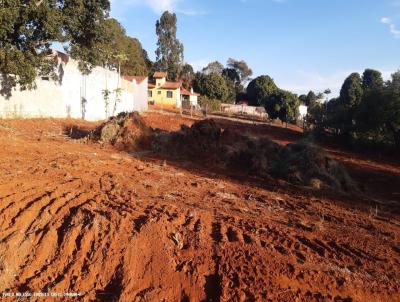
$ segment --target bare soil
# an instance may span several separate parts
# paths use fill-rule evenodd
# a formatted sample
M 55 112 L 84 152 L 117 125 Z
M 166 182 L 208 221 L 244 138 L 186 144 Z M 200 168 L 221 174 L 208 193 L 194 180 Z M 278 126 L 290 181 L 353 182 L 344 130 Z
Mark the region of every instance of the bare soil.
M 137 153 L 130 154 L 106 145 L 87 143 L 69 137 L 72 133 L 77 139 L 99 125 L 75 120 L 37 119 L 33 120 L 0 120 L 0 292 L 80 292 L 82 297 L 62 299 L 71 301 L 400 301 L 400 164 L 398 158 L 372 157 L 331 146 L 325 148 L 335 159 L 346 165 L 351 176 L 362 185 L 362 193 L 354 195 L 295 186 L 279 180 L 267 180 L 220 169 L 211 162 L 197 163 Z M 292 142 L 302 137 L 301 129 L 286 129 L 276 125 L 256 125 L 221 119 L 218 123 L 232 126 L 254 135 L 264 135 L 281 144 Z M 150 127 L 173 131 L 179 130 L 181 124 L 191 125 L 193 120 L 176 116 L 152 113 L 143 116 Z M 30 301 L 60 301 L 60 298 L 30 298 Z M 16 299 L 0 296 L 0 300 L 11 301 Z

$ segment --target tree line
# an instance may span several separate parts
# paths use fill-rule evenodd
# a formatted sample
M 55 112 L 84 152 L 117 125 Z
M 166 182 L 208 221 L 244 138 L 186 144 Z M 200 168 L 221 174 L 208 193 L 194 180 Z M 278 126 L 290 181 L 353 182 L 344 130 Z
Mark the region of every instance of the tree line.
M 200 72 L 195 73 L 192 66 L 184 62 L 184 47 L 177 37 L 177 15 L 167 11 L 163 13 L 155 25 L 157 37 L 156 62 L 152 62 L 138 39 L 128 36 L 122 25 L 115 19 L 109 17 L 110 4 L 108 0 L 77 1 L 65 0 L 32 1 L 14 0 L 4 0 L 0 18 L 0 56 L 1 94 L 9 96 L 13 88 L 17 86 L 21 89 L 34 89 L 36 77 L 45 75 L 57 79 L 56 62 L 48 59 L 49 51 L 55 41 L 62 44 L 67 54 L 78 61 L 81 72 L 88 75 L 95 66 L 103 66 L 110 69 L 117 69 L 124 75 L 147 75 L 151 77 L 154 71 L 168 71 L 168 80 L 181 81 L 186 89 L 192 87 L 203 96 L 204 100 L 212 105 L 218 102 L 232 103 L 249 100 L 251 104 L 265 105 L 271 116 L 287 120 L 293 120 L 295 115 L 297 99 L 293 94 L 273 87 L 271 95 L 263 93 L 256 94 L 257 89 L 265 90 L 262 77 L 250 82 L 249 88 L 245 89 L 253 73 L 246 61 L 230 58 L 225 66 L 218 62 L 212 62 Z
M 346 141 L 352 141 L 356 140 L 374 144 L 394 146 L 400 150 L 400 71 L 395 72 L 389 81 L 384 82 L 381 72 L 371 69 L 366 69 L 361 76 L 359 73 L 353 73 L 346 78 L 341 88 L 339 97 L 331 99 L 327 102 L 323 103 L 316 99 L 312 99 L 309 104 L 309 112 L 307 116 L 307 123 L 309 128 L 321 135 L 332 135 L 341 138 Z
M 78 60 L 80 70 L 84 73 L 88 73 L 96 66 L 119 69 L 123 75 L 152 75 L 155 70 L 168 71 L 168 80 L 181 81 L 186 88 L 192 87 L 203 96 L 201 100 L 211 105 L 220 102 L 234 103 L 244 101 L 251 105 L 264 107 L 271 118 L 293 123 L 297 119 L 299 106 L 302 102 L 310 108 L 306 120 L 307 126 L 317 132 L 349 139 L 363 140 L 400 147 L 400 71 L 393 74 L 390 81 L 384 82 L 380 71 L 366 69 L 363 74 L 353 73 L 344 81 L 338 98 L 334 98 L 324 103 L 319 101 L 324 95 L 329 96 L 329 89 L 318 95 L 312 92 L 300 96 L 279 88 L 269 76 L 265 75 L 252 79 L 253 72 L 245 61 L 231 58 L 224 65 L 217 61 L 209 63 L 203 70 L 195 73 L 192 66 L 184 62 L 184 47 L 177 37 L 177 18 L 176 14 L 165 11 L 155 25 L 157 37 L 156 61 L 152 62 L 138 39 L 126 35 L 126 31 L 116 19 L 109 18 L 110 4 L 108 0 L 49 0 L 45 1 L 3 0 L 0 12 L 0 94 L 9 96 L 13 88 L 19 86 L 21 90 L 35 88 L 35 77 L 47 75 L 57 79 L 57 70 L 54 62 L 48 59 L 49 50 L 55 41 L 63 44 L 66 52 L 74 59 Z

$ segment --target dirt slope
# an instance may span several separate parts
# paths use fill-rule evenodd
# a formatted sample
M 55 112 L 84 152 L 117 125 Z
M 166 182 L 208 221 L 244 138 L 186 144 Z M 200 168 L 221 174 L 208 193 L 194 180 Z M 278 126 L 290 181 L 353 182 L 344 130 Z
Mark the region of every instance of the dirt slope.
M 84 144 L 66 137 L 64 133 L 70 124 L 79 125 L 81 129 L 91 129 L 96 125 L 75 121 L 53 120 L 0 121 L 0 262 L 0 293 L 8 291 L 79 292 L 83 295 L 67 301 L 400 301 L 400 215 L 388 213 L 388 208 L 398 209 L 398 204 L 372 206 L 359 198 L 334 195 L 326 192 L 317 193 L 272 180 L 268 182 L 239 175 L 229 175 L 213 168 L 210 163 L 200 166 L 185 162 L 172 162 L 150 157 L 138 159 L 128 154 L 95 144 Z M 162 127 L 159 116 L 150 115 L 145 118 L 150 124 L 155 120 Z M 30 301 L 52 301 L 52 298 L 40 299 L 31 297 Z M 168 130 L 175 130 L 171 121 L 166 120 Z M 168 118 L 179 125 L 179 118 Z M 7 302 L 15 299 L 0 297 Z M 282 132 L 278 138 L 285 140 Z

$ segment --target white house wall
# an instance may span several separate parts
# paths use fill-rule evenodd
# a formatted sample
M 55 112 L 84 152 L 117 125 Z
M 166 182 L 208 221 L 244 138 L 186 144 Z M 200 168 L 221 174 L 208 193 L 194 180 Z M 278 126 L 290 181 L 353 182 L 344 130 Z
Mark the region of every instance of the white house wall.
M 143 112 L 148 110 L 148 78 L 146 78 L 146 79 L 139 83 L 137 83 L 135 79 L 132 84 L 133 86 L 133 105 L 135 109 L 135 111 Z
M 177 108 L 181 108 L 182 106 L 181 94 L 181 90 L 179 87 L 176 94 L 176 106 Z
M 146 89 L 140 88 L 140 91 L 136 91 L 132 82 L 121 79 L 120 84 L 122 92 L 114 113 L 114 105 L 116 97 L 115 91 L 118 86 L 118 73 L 114 71 L 110 71 L 100 67 L 95 67 L 89 75 L 82 75 L 79 70 L 77 62 L 70 60 L 67 64 L 62 63 L 63 74 L 61 83 L 52 80 L 48 81 L 40 78 L 36 80 L 37 89 L 25 91 L 14 90 L 10 99 L 7 99 L 0 95 L 0 117 L 4 118 L 11 117 L 48 117 L 63 118 L 67 117 L 78 118 L 83 118 L 93 121 L 107 119 L 106 113 L 105 102 L 103 96 L 103 90 L 107 89 L 111 91 L 108 107 L 108 115 L 117 114 L 124 111 L 143 111 L 147 110 L 147 80 L 145 81 Z
M 189 96 L 190 104 L 193 106 L 197 106 L 198 104 L 198 97 L 195 95 L 191 95 Z

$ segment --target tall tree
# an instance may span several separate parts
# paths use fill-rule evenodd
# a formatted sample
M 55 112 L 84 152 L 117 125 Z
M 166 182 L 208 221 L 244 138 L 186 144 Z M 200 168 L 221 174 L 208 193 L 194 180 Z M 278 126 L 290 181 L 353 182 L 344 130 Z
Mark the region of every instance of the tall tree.
M 257 106 L 264 105 L 266 98 L 267 97 L 278 91 L 278 88 L 271 77 L 264 75 L 266 76 L 262 76 L 258 77 L 250 82 L 247 88 L 247 93 L 249 100 L 249 104 L 252 105 Z
M 365 96 L 357 109 L 356 117 L 358 129 L 356 129 L 362 133 L 366 133 L 368 138 L 372 138 L 377 142 L 390 143 L 394 144 L 400 151 L 400 91 L 393 86 L 390 85 L 383 88 L 373 90 Z
M 305 101 L 305 105 L 307 106 L 311 106 L 318 101 L 319 98 L 318 97 L 313 91 L 309 91 L 309 92 L 306 97 Z
M 270 118 L 275 119 L 279 118 L 283 122 L 294 122 L 297 118 L 299 114 L 299 109 L 300 101 L 298 97 L 294 94 L 288 91 L 282 90 L 278 90 L 266 97 L 267 98 L 263 101 L 266 110 Z
M 188 89 L 191 87 L 192 87 L 193 81 L 195 77 L 194 69 L 193 68 L 190 64 L 186 63 L 187 64 L 184 64 L 181 71 L 180 78 L 185 88 Z
M 216 61 L 212 62 L 210 62 L 207 66 L 203 68 L 202 72 L 205 74 L 215 73 L 220 74 L 222 74 L 224 67 L 220 62 Z
M 383 87 L 384 86 L 384 82 L 382 77 L 382 73 L 376 70 L 370 69 L 366 69 L 363 74 L 362 79 L 362 84 L 364 91 L 375 89 L 379 89 Z
M 216 73 L 204 74 L 197 72 L 194 82 L 194 87 L 196 91 L 205 96 L 211 99 L 215 99 L 223 101 L 226 101 L 229 96 L 229 88 L 226 81 L 224 77 Z
M 227 83 L 229 91 L 229 95 L 227 99 L 229 103 L 235 103 L 238 95 L 244 92 L 244 88 L 240 81 L 240 76 L 236 70 L 232 68 L 226 68 L 222 70 L 222 75 L 225 79 Z
M 400 92 L 400 70 L 392 74 L 392 80 L 389 84 L 389 86 L 393 86 L 392 87 L 395 91 Z
M 236 60 L 232 58 L 229 58 L 227 62 L 227 68 L 235 70 L 239 78 L 239 80 L 240 84 L 244 85 L 248 82 L 249 78 L 253 75 L 253 71 L 252 70 L 244 60 Z
M 165 11 L 162 15 L 160 19 L 156 23 L 156 33 L 158 37 L 157 47 L 156 54 L 156 66 L 159 70 L 168 72 L 168 78 L 171 80 L 178 80 L 181 70 L 183 63 L 183 53 L 184 49 L 183 45 L 177 38 L 177 19 L 176 14 Z
M 344 105 L 345 105 L 350 108 L 353 107 L 357 106 L 361 101 L 363 94 L 362 80 L 359 74 L 357 73 L 352 73 L 351 75 L 346 78 L 342 86 L 340 93 L 340 98 Z
M 120 23 L 115 19 L 111 18 L 104 21 L 104 25 L 106 36 L 106 40 L 100 49 L 101 52 L 110 54 L 104 64 L 117 69 L 119 63 L 121 63 L 121 73 L 124 75 L 139 75 L 143 76 L 148 74 L 146 59 L 147 54 L 143 49 L 140 42 L 135 38 L 130 37 L 126 35 L 126 31 Z M 122 53 L 127 58 L 121 62 L 118 59 Z
M 104 33 L 101 25 L 103 20 L 107 17 L 110 7 L 109 0 L 94 0 L 90 1 L 82 0 L 48 0 L 44 1 L 4 0 L 0 2 L 2 6 L 0 13 L 0 71 L 2 82 L 1 93 L 9 96 L 12 88 L 19 84 L 21 89 L 33 88 L 36 76 L 43 73 L 55 75 L 55 62 L 51 63 L 48 58 L 49 50 L 53 42 L 68 43 L 67 52 L 75 59 L 79 59 L 81 71 L 88 72 L 101 61 L 101 54 L 98 50 L 98 46 L 103 43 Z

